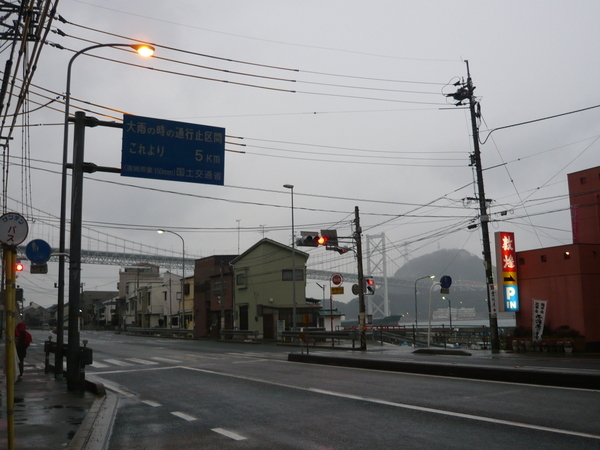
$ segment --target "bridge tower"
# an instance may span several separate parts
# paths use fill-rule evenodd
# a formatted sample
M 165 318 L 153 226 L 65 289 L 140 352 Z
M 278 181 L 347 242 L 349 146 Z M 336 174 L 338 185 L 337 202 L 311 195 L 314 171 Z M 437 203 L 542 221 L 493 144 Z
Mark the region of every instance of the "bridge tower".
M 368 296 L 367 309 L 367 314 L 372 315 L 373 318 L 381 318 L 390 316 L 390 309 L 388 291 L 387 266 L 387 259 L 385 245 L 385 233 L 377 235 L 366 235 L 366 251 L 365 255 L 366 263 L 367 275 L 375 278 L 377 291 L 375 295 Z

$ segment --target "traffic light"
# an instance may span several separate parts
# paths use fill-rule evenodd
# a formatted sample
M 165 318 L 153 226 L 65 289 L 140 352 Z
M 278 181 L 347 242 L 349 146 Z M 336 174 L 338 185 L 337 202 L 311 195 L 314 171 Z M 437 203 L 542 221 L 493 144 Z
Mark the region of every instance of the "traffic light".
M 333 250 L 337 251 L 340 255 L 342 255 L 348 252 L 351 248 L 346 246 L 340 247 L 341 246 L 337 246 L 333 248 L 335 249 Z
M 24 263 L 23 265 L 20 261 L 16 261 L 18 262 L 15 265 L 15 271 L 18 272 L 19 272 L 24 270 Z
M 364 280 L 364 294 L 367 295 L 374 295 L 375 291 L 375 282 L 373 278 L 369 277 L 365 277 Z
M 319 237 L 318 233 L 314 232 L 301 232 L 302 236 L 296 239 L 296 245 L 300 246 L 317 247 L 318 247 L 319 243 L 318 242 Z
M 316 232 L 305 232 L 301 232 L 301 237 L 296 239 L 296 245 L 299 246 L 317 247 L 320 245 L 326 245 L 328 241 L 328 237 L 320 235 Z
M 321 230 L 321 237 L 324 238 L 324 242 L 320 245 L 326 245 L 326 249 L 329 250 L 336 250 L 336 247 L 338 247 L 338 241 L 337 230 Z

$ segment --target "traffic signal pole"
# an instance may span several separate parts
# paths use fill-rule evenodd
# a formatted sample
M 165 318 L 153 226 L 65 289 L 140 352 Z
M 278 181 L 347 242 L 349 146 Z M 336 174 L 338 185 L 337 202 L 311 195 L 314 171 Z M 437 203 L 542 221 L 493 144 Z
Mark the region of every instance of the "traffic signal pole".
M 15 437 L 14 412 L 15 376 L 16 375 L 15 358 L 15 325 L 16 307 L 15 296 L 16 276 L 15 269 L 17 252 L 14 246 L 4 246 L 5 280 L 5 302 L 6 324 L 5 354 L 6 374 L 6 397 L 7 441 L 9 450 L 13 450 Z
M 367 350 L 366 337 L 366 317 L 365 302 L 363 265 L 362 256 L 362 230 L 360 224 L 359 209 L 357 205 L 355 208 L 355 225 L 354 238 L 356 247 L 357 265 L 359 293 L 359 324 L 360 346 L 360 350 Z

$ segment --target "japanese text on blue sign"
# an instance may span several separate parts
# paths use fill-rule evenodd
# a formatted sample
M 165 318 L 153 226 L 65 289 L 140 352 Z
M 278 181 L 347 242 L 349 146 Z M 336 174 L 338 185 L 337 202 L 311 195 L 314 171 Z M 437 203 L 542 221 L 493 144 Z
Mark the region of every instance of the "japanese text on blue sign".
M 225 128 L 214 127 L 124 114 L 121 176 L 127 176 L 219 185 L 224 185 L 224 158 Z

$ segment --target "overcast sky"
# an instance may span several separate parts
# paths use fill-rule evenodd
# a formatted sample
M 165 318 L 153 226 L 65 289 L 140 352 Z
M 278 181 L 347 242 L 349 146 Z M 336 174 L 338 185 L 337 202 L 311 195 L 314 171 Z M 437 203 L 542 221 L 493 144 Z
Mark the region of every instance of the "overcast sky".
M 385 234 L 392 272 L 409 259 L 443 248 L 463 249 L 480 256 L 482 251 L 480 229 L 467 230 L 468 224 L 477 222 L 477 206 L 463 200 L 477 195 L 469 156 L 473 151 L 469 114 L 444 96 L 455 91 L 454 83 L 465 79 L 467 59 L 481 108 L 481 148 L 487 198 L 492 200 L 492 231 L 514 231 L 519 250 L 571 244 L 567 174 L 599 165 L 600 108 L 494 132 L 488 130 L 600 105 L 598 55 L 600 3 L 596 1 L 337 1 L 129 0 L 59 0 L 58 12 L 68 23 L 53 22 L 67 36 L 51 33 L 49 40 L 69 50 L 46 46 L 39 62 L 30 99 L 43 104 L 65 92 L 67 64 L 73 53 L 95 43 L 125 43 L 145 40 L 156 45 L 156 58 L 148 59 L 107 47 L 76 58 L 72 75 L 72 111 L 86 103 L 91 115 L 120 117 L 125 113 L 226 128 L 225 186 L 138 179 L 98 173 L 86 176 L 83 217 L 87 228 L 84 249 L 143 250 L 146 245 L 178 254 L 182 242 L 174 235 L 155 233 L 161 227 L 182 234 L 188 255 L 238 254 L 265 236 L 288 245 L 291 241 L 291 195 L 282 185 L 293 184 L 296 232 L 335 228 L 341 236 L 350 236 L 355 205 L 360 208 L 364 235 Z M 31 158 L 31 171 L 23 175 L 16 159 L 10 174 L 10 210 L 24 213 L 30 222 L 30 239 L 44 239 L 57 248 L 64 103 L 59 99 L 29 115 L 30 129 L 11 143 L 11 155 L 19 157 L 25 148 Z M 86 130 L 86 161 L 113 168 L 121 165 L 121 130 L 100 127 Z M 26 299 L 47 306 L 56 302 L 56 269 L 52 263 L 48 275 L 19 274 Z M 87 290 L 116 290 L 119 267 L 85 266 L 81 276 Z M 336 252 L 314 249 L 309 260 L 331 259 L 330 267 L 345 271 Z M 314 281 L 308 281 L 308 296 L 322 295 Z

